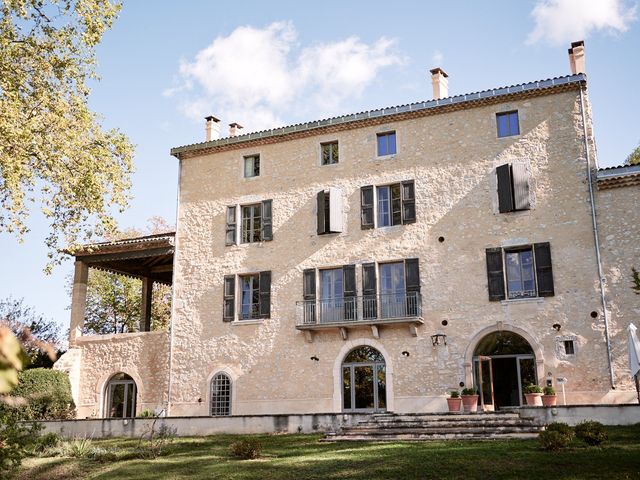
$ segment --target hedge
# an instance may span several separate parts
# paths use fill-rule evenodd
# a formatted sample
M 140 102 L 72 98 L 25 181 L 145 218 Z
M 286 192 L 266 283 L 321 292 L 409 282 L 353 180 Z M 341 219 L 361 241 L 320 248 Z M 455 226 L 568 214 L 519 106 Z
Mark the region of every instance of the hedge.
M 18 385 L 11 392 L 11 396 L 24 397 L 27 401 L 26 405 L 19 407 L 17 413 L 22 420 L 36 420 L 67 419 L 75 417 L 75 405 L 73 401 L 69 379 L 66 373 L 56 370 L 41 368 L 35 368 L 20 372 Z

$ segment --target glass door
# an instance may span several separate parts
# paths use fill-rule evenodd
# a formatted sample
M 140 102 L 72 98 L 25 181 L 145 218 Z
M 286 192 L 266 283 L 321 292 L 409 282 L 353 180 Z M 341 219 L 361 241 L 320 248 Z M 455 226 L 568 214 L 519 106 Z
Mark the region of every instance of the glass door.
M 343 275 L 342 268 L 320 270 L 320 319 L 321 323 L 325 323 L 340 322 L 344 321 Z
M 484 411 L 495 411 L 493 374 L 492 361 L 491 357 L 485 356 L 479 356 L 475 362 L 476 368 L 476 380 L 475 384 L 478 386 L 479 392 L 478 390 L 480 405 Z
M 406 296 L 404 262 L 395 263 L 382 264 L 379 266 L 380 278 L 380 298 L 382 318 L 402 318 L 406 316 L 406 309 L 405 294 Z

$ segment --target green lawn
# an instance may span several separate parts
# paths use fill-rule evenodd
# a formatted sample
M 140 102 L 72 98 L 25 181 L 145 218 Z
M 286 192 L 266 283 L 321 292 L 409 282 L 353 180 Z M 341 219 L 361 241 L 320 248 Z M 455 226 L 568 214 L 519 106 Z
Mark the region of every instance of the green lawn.
M 86 459 L 60 458 L 33 458 L 25 460 L 18 476 L 19 480 L 98 479 L 258 479 L 262 480 L 348 479 L 374 480 L 379 479 L 546 479 L 640 479 L 640 426 L 609 428 L 610 441 L 602 447 L 587 447 L 576 440 L 568 450 L 557 453 L 541 451 L 536 440 L 402 442 L 390 443 L 356 442 L 322 443 L 319 435 L 251 435 L 263 444 L 263 456 L 256 460 L 237 460 L 229 454 L 229 444 L 245 437 L 226 435 L 196 438 L 178 438 L 174 440 L 169 454 L 153 460 L 131 460 L 102 463 Z M 126 449 L 135 447 L 138 441 L 125 439 L 94 440 L 93 445 L 109 449 L 115 446 Z

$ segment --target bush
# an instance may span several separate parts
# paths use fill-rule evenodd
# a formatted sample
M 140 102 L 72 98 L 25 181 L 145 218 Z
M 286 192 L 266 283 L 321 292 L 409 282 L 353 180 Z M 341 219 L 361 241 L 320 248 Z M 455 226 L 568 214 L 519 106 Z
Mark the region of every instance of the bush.
M 12 475 L 20 465 L 23 458 L 28 455 L 28 450 L 32 448 L 35 440 L 41 427 L 35 424 L 27 425 L 20 422 L 18 416 L 13 412 L 9 410 L 0 410 L 0 472 L 6 472 L 7 476 Z
M 54 449 L 60 445 L 62 441 L 61 437 L 58 434 L 51 432 L 44 434 L 37 437 L 34 444 L 33 451 L 37 453 L 41 453 L 50 450 Z
M 543 449 L 550 451 L 557 451 L 565 448 L 571 443 L 571 439 L 565 435 L 557 431 L 551 430 L 545 430 L 539 434 L 538 439 Z
M 88 458 L 90 453 L 93 449 L 92 440 L 88 438 L 77 438 L 72 440 L 71 440 L 64 444 L 62 454 L 64 456 L 75 458 Z
M 262 450 L 262 445 L 258 440 L 252 439 L 244 439 L 239 441 L 235 442 L 230 445 L 230 450 L 233 456 L 243 459 L 254 459 L 259 458 Z
M 594 421 L 584 421 L 575 426 L 575 433 L 577 437 L 586 443 L 591 446 L 596 446 L 608 440 L 608 435 L 604 427 L 600 422 Z
M 72 398 L 69 380 L 66 373 L 49 369 L 38 368 L 29 369 L 19 373 L 19 384 L 11 391 L 11 396 L 23 397 L 27 400 L 26 404 L 17 408 L 20 419 L 30 420 L 70 419 L 75 417 L 75 406 Z
M 97 462 L 104 463 L 113 462 L 118 460 L 118 449 L 110 449 L 99 447 L 93 447 L 88 451 L 86 456 L 91 459 Z
M 573 440 L 574 434 L 574 430 L 568 424 L 561 422 L 550 423 L 546 428 L 546 431 L 552 431 L 557 432 L 568 437 L 569 441 Z

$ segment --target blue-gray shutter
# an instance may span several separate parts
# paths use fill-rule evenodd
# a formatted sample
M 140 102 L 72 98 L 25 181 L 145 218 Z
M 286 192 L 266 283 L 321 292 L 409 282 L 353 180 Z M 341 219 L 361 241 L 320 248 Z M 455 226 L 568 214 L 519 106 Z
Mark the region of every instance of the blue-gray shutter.
M 361 229 L 370 229 L 374 228 L 374 213 L 373 209 L 374 203 L 374 191 L 373 186 L 365 186 L 361 188 Z
M 224 276 L 223 295 L 223 322 L 230 322 L 234 320 L 235 312 L 235 275 Z
M 509 163 L 496 167 L 498 197 L 499 203 L 499 212 L 502 213 L 514 211 L 513 192 L 512 187 L 511 166 Z
M 228 206 L 226 214 L 226 226 L 225 245 L 236 245 L 236 206 Z
M 362 265 L 363 279 L 362 278 L 363 286 L 363 319 L 373 319 L 377 318 L 377 292 L 376 269 L 375 263 L 367 263 Z
M 317 234 L 319 235 L 327 233 L 326 224 L 326 218 L 325 213 L 326 194 L 324 190 L 318 192 L 316 197 L 317 209 Z
M 272 200 L 266 200 L 262 202 L 262 212 L 261 235 L 262 241 L 269 241 L 273 239 L 272 226 Z
M 554 296 L 554 289 L 550 245 L 548 242 L 534 244 L 534 250 L 538 296 L 542 297 L 549 296 Z
M 486 251 L 486 258 L 488 282 L 488 293 L 490 301 L 498 301 L 506 299 L 505 293 L 502 248 L 488 248 Z
M 260 318 L 270 318 L 270 308 L 271 272 L 269 271 L 261 271 L 259 277 L 259 308 Z
M 351 264 L 342 266 L 343 274 L 343 288 L 344 310 L 344 319 L 348 321 L 356 320 L 356 280 L 355 265 Z
M 401 186 L 402 204 L 402 223 L 405 224 L 416 223 L 415 191 L 414 180 L 408 181 L 403 181 Z
M 514 208 L 516 210 L 526 210 L 530 209 L 529 188 L 529 178 L 526 165 L 522 163 L 514 163 L 511 170 L 513 186 Z
M 306 324 L 311 324 L 316 322 L 316 308 L 315 304 L 316 296 L 316 273 L 315 269 L 305 269 L 303 272 L 303 296 L 304 302 L 303 309 L 303 322 Z
M 407 316 L 417 316 L 418 312 L 418 308 L 420 287 L 419 259 L 415 258 L 405 259 L 405 285 L 407 298 L 406 299 L 406 310 Z

